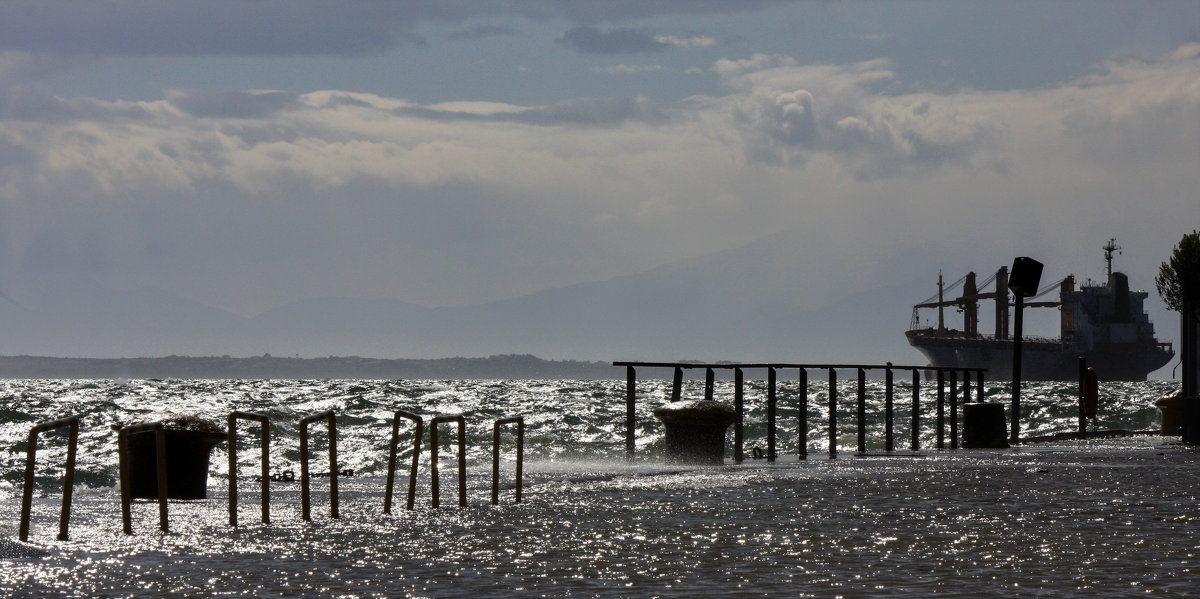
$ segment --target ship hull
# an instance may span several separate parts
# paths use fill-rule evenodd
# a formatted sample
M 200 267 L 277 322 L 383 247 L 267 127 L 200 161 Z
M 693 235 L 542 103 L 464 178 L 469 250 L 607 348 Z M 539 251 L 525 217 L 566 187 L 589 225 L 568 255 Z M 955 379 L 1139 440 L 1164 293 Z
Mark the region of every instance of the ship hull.
M 1025 339 L 1022 344 L 1022 380 L 1077 381 L 1079 377 L 1079 357 L 1085 358 L 1087 366 L 1093 368 L 1101 381 L 1145 381 L 1149 373 L 1165 365 L 1171 357 L 1171 353 L 1157 348 L 1131 344 L 1111 345 L 1105 348 L 1082 352 L 1057 340 L 1039 339 Z M 931 367 L 950 368 L 986 368 L 988 380 L 1005 381 L 1012 379 L 1013 341 L 980 336 L 970 337 L 954 332 L 939 333 L 932 329 L 907 331 L 907 335 L 910 345 L 922 352 L 929 360 Z

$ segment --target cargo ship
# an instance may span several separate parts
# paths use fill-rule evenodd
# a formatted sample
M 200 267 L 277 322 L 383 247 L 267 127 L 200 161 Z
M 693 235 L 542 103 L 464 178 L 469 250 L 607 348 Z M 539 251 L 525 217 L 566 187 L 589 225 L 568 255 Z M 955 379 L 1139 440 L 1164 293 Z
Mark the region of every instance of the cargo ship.
M 1057 308 L 1060 312 L 1061 331 L 1057 338 L 1022 335 L 1022 378 L 1028 380 L 1073 381 L 1079 378 L 1079 357 L 1085 357 L 1087 365 L 1095 370 L 1100 381 L 1144 381 L 1149 373 L 1167 364 L 1174 355 L 1171 343 L 1157 341 L 1153 325 L 1143 307 L 1147 292 L 1130 290 L 1127 274 L 1112 271 L 1113 253 L 1121 248 L 1111 239 L 1104 247 L 1107 279 L 1103 284 L 1084 284 L 1077 291 L 1073 275 L 1046 286 L 1024 301 L 1025 308 Z M 1012 378 L 1013 342 L 1009 330 L 1012 301 L 1008 287 L 1008 268 L 1002 266 L 994 275 L 978 284 L 974 271 L 946 286 L 939 274 L 937 295 L 913 306 L 912 321 L 906 335 L 910 344 L 929 358 L 931 367 L 966 368 L 988 368 L 987 379 L 1002 381 Z M 981 300 L 993 300 L 995 334 L 984 334 L 979 331 L 979 305 Z M 962 313 L 962 330 L 946 328 L 945 308 L 953 308 Z M 937 309 L 937 327 L 920 325 L 919 312 L 923 309 Z M 945 297 L 961 286 L 961 295 L 950 300 Z M 1057 290 L 1058 300 L 1038 301 Z

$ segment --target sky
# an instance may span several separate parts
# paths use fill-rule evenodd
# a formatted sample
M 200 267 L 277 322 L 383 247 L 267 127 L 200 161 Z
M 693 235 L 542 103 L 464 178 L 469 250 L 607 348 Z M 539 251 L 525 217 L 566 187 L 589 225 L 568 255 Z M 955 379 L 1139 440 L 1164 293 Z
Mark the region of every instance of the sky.
M 0 3 L 0 295 L 20 304 L 61 281 L 93 281 L 113 288 L 151 288 L 246 316 L 312 297 L 392 299 L 433 307 L 476 304 L 648 271 L 785 235 L 794 244 L 764 260 L 763 269 L 794 267 L 811 274 L 795 301 L 815 307 L 840 297 L 963 266 L 988 272 L 1022 254 L 1047 263 L 1047 277 L 1102 275 L 1101 245 L 1116 236 L 1133 286 L 1153 290 L 1153 274 L 1180 237 L 1200 226 L 1200 2 L 800 2 L 699 0 L 360 2 L 174 0 L 91 2 L 40 1 Z

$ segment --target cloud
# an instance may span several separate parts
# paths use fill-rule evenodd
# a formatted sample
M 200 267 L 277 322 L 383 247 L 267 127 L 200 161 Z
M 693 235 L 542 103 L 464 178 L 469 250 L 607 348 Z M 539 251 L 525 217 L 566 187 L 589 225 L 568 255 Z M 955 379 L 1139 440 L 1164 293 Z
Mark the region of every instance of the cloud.
M 449 109 L 436 107 L 405 106 L 398 109 L 397 113 L 402 115 L 447 122 L 452 121 L 467 121 L 515 123 L 542 126 L 572 125 L 577 126 L 616 126 L 631 120 L 646 123 L 662 122 L 667 118 L 666 114 L 647 100 L 640 98 L 612 98 L 608 99 L 586 99 L 566 101 L 542 107 L 513 109 L 509 108 L 488 112 Z
M 671 46 L 680 48 L 709 47 L 716 45 L 716 40 L 710 36 L 701 34 L 695 34 L 684 37 L 665 35 L 654 36 L 655 41 Z
M 667 69 L 661 65 L 623 65 L 616 65 L 600 67 L 591 67 L 593 72 L 616 75 L 638 74 L 643 73 L 660 72 Z
M 349 56 L 378 53 L 397 46 L 426 43 L 418 31 L 422 23 L 459 24 L 473 20 L 484 21 L 453 35 L 463 40 L 514 33 L 509 27 L 486 21 L 519 17 L 536 20 L 562 19 L 581 24 L 679 14 L 716 14 L 757 11 L 780 3 L 773 0 L 711 1 L 563 2 L 556 0 L 532 0 L 515 3 L 505 0 L 475 0 L 465 3 L 368 1 L 345 3 L 320 0 L 259 0 L 252 2 L 216 0 L 153 0 L 141 2 L 76 2 L 68 0 L 40 0 L 36 2 L 0 3 L 0 50 L 34 54 L 90 56 L 315 55 Z M 623 28 L 605 33 L 585 28 L 564 35 L 582 51 L 617 52 L 642 51 L 671 45 Z
M 888 177 L 915 169 L 924 170 L 955 162 L 969 163 L 972 157 L 997 139 L 996 125 L 965 116 L 955 109 L 953 101 L 931 95 L 890 95 L 884 91 L 894 87 L 895 76 L 886 61 L 873 60 L 845 65 L 801 65 L 790 57 L 759 55 L 742 60 L 720 60 L 712 67 L 725 85 L 737 91 L 734 106 L 750 159 L 770 164 L 803 165 L 814 154 L 836 154 L 844 172 L 863 180 Z
M 251 118 L 265 118 L 287 107 L 297 100 L 297 94 L 277 91 L 216 92 L 172 91 L 167 94 L 167 100 L 169 104 L 193 116 L 200 117 Z
M 561 45 L 583 53 L 608 54 L 626 54 L 652 52 L 658 52 L 668 49 L 671 45 L 634 29 L 620 28 L 602 32 L 594 26 L 574 27 L 564 33 L 556 42 Z
M 509 26 L 493 25 L 477 25 L 470 28 L 454 32 L 450 36 L 451 39 L 468 40 L 474 41 L 491 37 L 512 36 L 519 32 L 514 28 Z
M 1189 47 L 1157 60 L 1103 64 L 1093 77 L 1046 89 L 1000 92 L 904 93 L 887 61 L 808 66 L 788 57 L 761 55 L 715 63 L 721 94 L 665 105 L 638 97 L 586 98 L 541 106 L 477 102 L 426 104 L 352 91 L 204 93 L 180 90 L 154 101 L 128 102 L 59 97 L 37 87 L 0 87 L 0 281 L 95 276 L 124 286 L 155 286 L 245 313 L 311 294 L 390 297 L 437 305 L 492 300 L 552 286 L 603 279 L 746 243 L 771 232 L 791 231 L 816 253 L 804 259 L 846 271 L 839 280 L 862 278 L 871 256 L 891 254 L 907 234 L 930 240 L 959 234 L 969 246 L 1002 247 L 1018 229 L 1024 243 L 1113 227 L 1153 229 L 1188 220 L 1194 212 L 1200 132 L 1200 50 Z M 1129 198 L 1154 197 L 1149 207 L 1133 209 Z

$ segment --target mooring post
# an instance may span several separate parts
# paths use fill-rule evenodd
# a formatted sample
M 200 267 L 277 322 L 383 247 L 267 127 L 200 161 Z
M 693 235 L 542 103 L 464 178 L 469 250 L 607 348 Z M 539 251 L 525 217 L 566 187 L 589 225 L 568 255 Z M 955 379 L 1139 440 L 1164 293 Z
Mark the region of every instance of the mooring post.
M 339 518 L 338 508 L 339 502 L 338 490 L 337 445 L 336 414 L 331 410 L 326 410 L 300 419 L 301 494 L 302 504 L 302 521 L 311 521 L 310 502 L 308 435 L 308 425 L 323 419 L 327 421 L 327 432 L 330 485 L 329 489 L 330 505 L 330 518 L 335 519 Z
M 635 367 L 627 364 L 626 413 L 625 448 L 627 461 L 633 461 L 635 453 L 635 417 L 636 389 L 636 372 Z
M 1079 365 L 1079 384 L 1078 407 L 1078 431 L 1081 436 L 1086 434 L 1086 428 L 1085 393 L 1086 384 L 1087 362 L 1086 357 L 1080 356 L 1078 361 Z
M 515 473 L 515 503 L 521 503 L 523 460 L 524 432 L 524 418 L 519 416 L 495 420 L 493 428 L 492 481 L 491 503 L 496 506 L 499 502 L 499 476 L 500 472 L 499 457 L 500 429 L 502 425 L 515 423 L 517 427 Z
M 777 375 L 774 367 L 768 367 L 768 396 L 767 415 L 768 423 L 767 458 L 768 462 L 774 462 L 776 459 L 776 397 Z
M 836 370 L 830 366 L 828 374 L 828 405 L 829 458 L 834 459 L 837 455 L 837 392 L 836 390 L 837 378 Z
M 976 402 L 984 402 L 984 377 L 983 370 L 976 370 Z
M 458 459 L 459 507 L 467 507 L 466 491 L 465 418 L 461 414 L 457 415 L 439 415 L 432 418 L 430 426 L 431 452 L 430 468 L 431 472 L 431 483 L 432 507 L 439 508 L 439 496 L 438 451 L 439 447 L 438 432 L 440 423 L 449 422 L 457 425 Z
M 893 383 L 894 385 L 892 366 L 891 362 L 887 362 L 885 374 L 885 451 L 890 452 L 894 451 L 893 424 L 894 410 Z
M 858 378 L 857 419 L 857 438 L 858 452 L 862 453 L 866 451 L 866 402 L 865 369 L 860 367 L 858 370 Z
M 744 405 L 744 374 L 742 368 L 735 368 L 735 385 L 734 406 L 736 414 L 736 419 L 734 424 L 735 462 L 741 464 L 744 459 L 744 433 L 743 429 Z
M 937 368 L 937 395 L 936 418 L 936 445 L 937 449 L 945 449 L 945 438 L 944 440 L 945 432 L 945 374 L 943 369 Z
M 674 369 L 673 382 L 672 386 L 671 401 L 674 402 L 681 400 L 681 392 L 683 376 L 683 368 L 677 365 Z
M 131 516 L 131 476 L 128 453 L 128 435 L 140 432 L 154 431 L 156 439 L 156 470 L 160 528 L 161 532 L 168 532 L 168 513 L 167 500 L 168 490 L 165 433 L 162 422 L 154 422 L 121 427 L 118 432 L 118 466 L 122 507 L 123 532 L 127 535 L 132 535 Z
M 705 383 L 705 400 L 712 401 L 714 398 L 715 376 L 713 367 L 706 368 Z
M 919 401 L 920 393 L 920 375 L 918 370 L 914 367 L 912 379 L 912 397 L 911 420 L 911 450 L 915 452 L 919 449 L 920 411 Z
M 808 378 L 806 369 L 800 367 L 799 371 L 798 424 L 798 460 L 807 460 L 808 413 Z
M 951 449 L 958 449 L 958 403 L 957 374 L 957 370 L 950 370 L 950 439 Z

